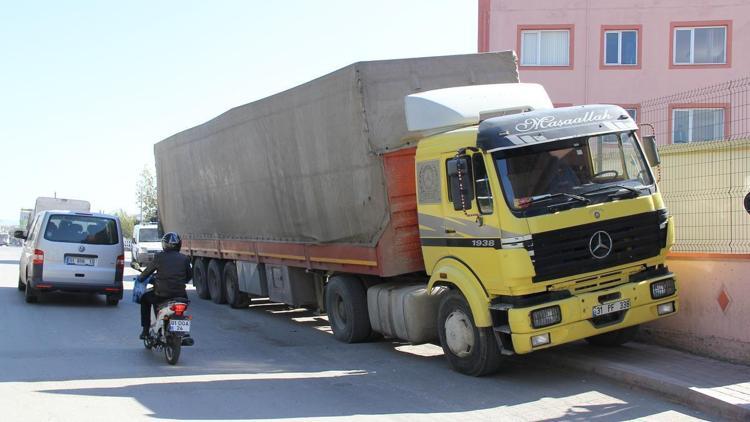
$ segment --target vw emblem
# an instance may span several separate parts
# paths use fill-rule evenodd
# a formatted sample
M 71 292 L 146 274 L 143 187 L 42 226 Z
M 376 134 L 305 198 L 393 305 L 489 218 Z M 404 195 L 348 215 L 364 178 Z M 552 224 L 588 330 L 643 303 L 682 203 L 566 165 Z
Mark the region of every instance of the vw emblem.
M 78 249 L 81 253 L 85 251 L 85 248 L 82 244 Z
M 591 238 L 589 244 L 589 249 L 591 254 L 594 258 L 601 259 L 605 258 L 612 252 L 613 242 L 611 236 L 605 231 L 596 231 Z

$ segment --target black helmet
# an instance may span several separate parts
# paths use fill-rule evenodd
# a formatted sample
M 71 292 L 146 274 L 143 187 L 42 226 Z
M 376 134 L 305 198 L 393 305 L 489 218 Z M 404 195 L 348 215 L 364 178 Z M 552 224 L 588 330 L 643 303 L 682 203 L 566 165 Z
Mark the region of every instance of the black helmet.
M 173 232 L 167 232 L 162 238 L 162 249 L 165 251 L 171 250 L 180 251 L 182 243 L 180 237 L 177 233 Z

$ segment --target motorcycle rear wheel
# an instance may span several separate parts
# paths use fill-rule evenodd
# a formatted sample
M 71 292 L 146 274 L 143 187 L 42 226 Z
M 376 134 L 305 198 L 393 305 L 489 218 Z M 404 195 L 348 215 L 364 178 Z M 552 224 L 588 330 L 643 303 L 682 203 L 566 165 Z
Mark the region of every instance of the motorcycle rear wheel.
M 181 350 L 181 338 L 178 336 L 170 336 L 167 340 L 164 349 L 165 357 L 167 361 L 170 365 L 174 365 L 178 362 Z

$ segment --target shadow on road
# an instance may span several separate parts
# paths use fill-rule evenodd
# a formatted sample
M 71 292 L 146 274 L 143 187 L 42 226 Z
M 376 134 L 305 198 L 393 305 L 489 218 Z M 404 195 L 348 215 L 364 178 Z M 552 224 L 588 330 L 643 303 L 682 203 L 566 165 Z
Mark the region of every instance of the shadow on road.
M 468 419 L 497 419 L 498 412 L 524 419 L 540 419 L 559 414 L 559 420 L 636 419 L 673 409 L 657 401 L 639 400 L 635 393 L 591 377 L 555 368 L 553 360 L 549 366 L 518 357 L 510 360 L 507 368 L 493 377 L 469 378 L 450 370 L 442 356 L 402 352 L 405 343 L 389 340 L 358 344 L 342 344 L 333 338 L 326 318 L 306 310 L 300 310 L 262 300 L 254 300 L 250 308 L 237 310 L 199 299 L 193 289 L 189 293 L 196 346 L 184 349 L 179 366 L 167 366 L 161 352 L 145 350 L 137 339 L 138 305 L 131 303 L 129 289 L 118 307 L 106 307 L 103 298 L 86 295 L 51 294 L 39 304 L 24 304 L 22 293 L 9 287 L 0 288 L 0 316 L 12 317 L 22 325 L 0 324 L 0 395 L 4 388 L 19 388 L 14 382 L 23 381 L 23 388 L 54 395 L 132 398 L 147 409 L 151 417 L 163 419 L 198 420 L 317 418 L 330 416 L 428 414 L 469 412 L 459 416 Z

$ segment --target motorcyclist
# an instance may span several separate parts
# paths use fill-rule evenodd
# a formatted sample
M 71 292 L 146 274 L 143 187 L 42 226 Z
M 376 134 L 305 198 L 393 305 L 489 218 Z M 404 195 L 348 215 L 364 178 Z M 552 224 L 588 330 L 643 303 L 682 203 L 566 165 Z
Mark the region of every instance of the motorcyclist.
M 153 260 L 142 273 L 140 277 L 142 281 L 155 272 L 153 279 L 154 289 L 146 292 L 140 298 L 141 312 L 141 321 L 142 331 L 139 339 L 144 339 L 148 336 L 149 328 L 151 324 L 151 307 L 173 298 L 186 297 L 185 285 L 192 279 L 192 268 L 188 257 L 180 253 L 182 241 L 179 235 L 173 231 L 164 235 L 161 241 L 163 251 L 155 255 Z

